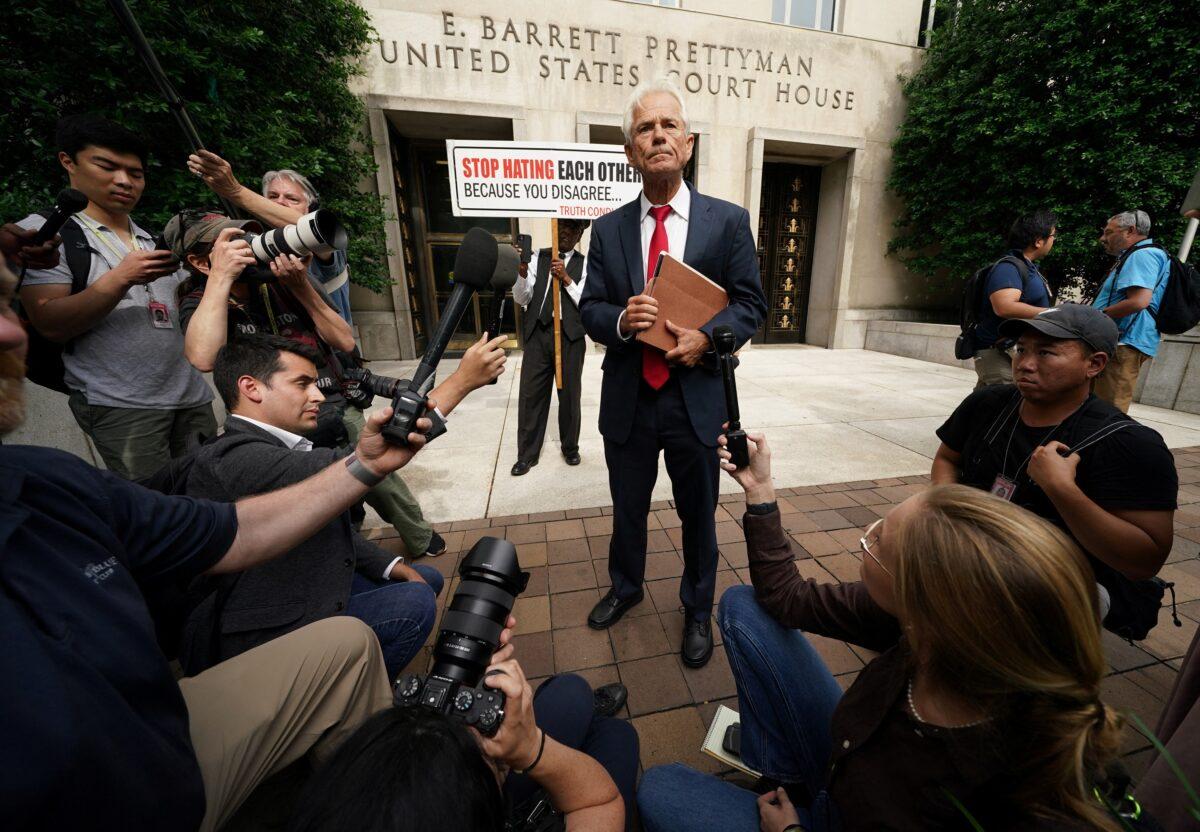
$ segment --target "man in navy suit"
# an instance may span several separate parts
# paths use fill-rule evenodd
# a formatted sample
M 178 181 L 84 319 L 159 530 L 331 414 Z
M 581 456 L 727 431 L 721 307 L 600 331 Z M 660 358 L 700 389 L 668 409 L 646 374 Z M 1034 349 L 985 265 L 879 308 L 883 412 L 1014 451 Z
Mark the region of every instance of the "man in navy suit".
M 612 589 L 589 613 L 590 627 L 606 629 L 643 598 L 648 512 L 662 450 L 682 527 L 685 566 L 679 592 L 686 616 L 681 653 L 685 665 L 700 668 L 710 658 L 713 646 L 710 623 L 718 555 L 714 521 L 719 474 L 716 444 L 726 417 L 722 385 L 710 336 L 716 326 L 731 325 L 739 346 L 749 340 L 764 319 L 766 307 L 747 210 L 701 194 L 684 183 L 682 173 L 693 152 L 694 137 L 690 134 L 682 95 L 675 85 L 664 80 L 637 89 L 631 98 L 624 120 L 625 148 L 629 163 L 643 174 L 641 197 L 594 222 L 588 258 L 588 278 L 579 307 L 587 334 L 606 346 L 599 420 L 614 507 L 609 562 Z M 729 306 L 696 331 L 665 323 L 679 343 L 667 353 L 636 341 L 635 334 L 652 326 L 657 318 L 657 301 L 646 293 L 646 280 L 662 250 L 680 259 L 722 286 L 729 295 Z

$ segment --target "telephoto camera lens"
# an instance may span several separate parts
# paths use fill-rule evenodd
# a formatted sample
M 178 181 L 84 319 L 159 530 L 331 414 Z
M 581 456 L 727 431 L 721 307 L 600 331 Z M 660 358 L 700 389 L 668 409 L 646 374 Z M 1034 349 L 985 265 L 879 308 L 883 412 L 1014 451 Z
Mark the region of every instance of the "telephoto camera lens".
M 494 652 L 499 647 L 499 638 L 516 598 L 526 587 L 530 574 L 521 571 L 515 547 L 509 541 L 483 536 L 459 565 L 460 584 L 443 617 L 442 624 L 433 652 L 434 663 L 429 674 L 472 687 L 479 684 Z
M 310 254 L 324 254 L 347 247 L 348 241 L 347 233 L 335 214 L 327 210 L 319 209 L 301 217 L 296 224 L 271 230 L 259 235 L 247 233 L 243 238 L 250 244 L 252 252 L 259 263 L 269 263 L 281 254 L 291 254 L 301 258 Z
M 395 681 L 394 698 L 399 706 L 423 706 L 447 715 L 490 737 L 499 731 L 505 716 L 505 697 L 502 691 L 481 684 L 516 598 L 526 587 L 530 574 L 521 571 L 514 546 L 505 540 L 484 536 L 470 551 L 459 568 L 461 582 L 445 613 L 433 653 L 433 667 L 424 678 L 415 674 L 403 674 Z

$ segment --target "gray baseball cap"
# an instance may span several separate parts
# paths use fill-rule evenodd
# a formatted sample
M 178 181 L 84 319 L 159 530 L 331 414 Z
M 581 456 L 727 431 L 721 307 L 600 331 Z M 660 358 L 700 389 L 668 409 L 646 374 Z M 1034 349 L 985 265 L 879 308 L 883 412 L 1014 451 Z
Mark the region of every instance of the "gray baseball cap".
M 1082 340 L 1095 350 L 1104 352 L 1111 357 L 1115 353 L 1119 338 L 1119 332 L 1116 323 L 1098 308 L 1088 305 L 1070 303 L 1059 306 L 1048 308 L 1031 319 L 1010 319 L 1003 322 L 998 331 L 1004 337 L 1016 339 L 1029 327 L 1052 338 L 1068 340 Z
M 263 229 L 259 222 L 252 220 L 235 220 L 219 212 L 211 211 L 192 210 L 182 212 L 172 217 L 164 228 L 163 237 L 169 249 L 182 260 L 198 243 L 213 243 L 221 231 L 229 227 L 237 228 L 256 233 L 262 233 Z

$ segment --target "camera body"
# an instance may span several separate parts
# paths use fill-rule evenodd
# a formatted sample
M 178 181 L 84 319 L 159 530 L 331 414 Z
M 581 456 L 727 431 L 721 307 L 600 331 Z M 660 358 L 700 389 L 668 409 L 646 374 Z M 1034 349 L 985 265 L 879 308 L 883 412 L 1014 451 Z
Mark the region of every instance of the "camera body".
M 394 693 L 396 701 L 405 704 L 418 704 L 452 716 L 470 727 L 475 727 L 483 736 L 492 737 L 497 733 L 503 721 L 505 698 L 503 692 L 479 684 L 469 688 L 459 682 L 431 675 L 423 679 L 416 674 L 405 674 L 398 679 Z
M 460 583 L 443 616 L 442 625 L 433 649 L 433 664 L 427 676 L 404 674 L 395 681 L 394 698 L 396 705 L 426 707 L 456 719 L 490 737 L 500 729 L 505 715 L 505 698 L 502 692 L 482 685 L 484 676 L 516 598 L 527 586 L 529 574 L 520 570 L 515 548 L 510 541 L 484 536 L 472 548 L 459 567 Z
M 428 413 L 428 398 L 426 394 L 406 387 L 395 394 L 392 401 L 393 415 L 380 431 L 383 437 L 390 443 L 404 447 L 408 446 L 408 434 L 419 431 L 417 427 L 417 420 Z

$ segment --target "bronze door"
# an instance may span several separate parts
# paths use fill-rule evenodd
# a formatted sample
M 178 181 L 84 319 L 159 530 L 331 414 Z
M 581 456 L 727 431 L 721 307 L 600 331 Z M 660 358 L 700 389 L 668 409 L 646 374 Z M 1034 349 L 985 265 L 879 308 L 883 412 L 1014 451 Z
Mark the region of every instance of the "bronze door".
M 763 169 L 757 244 L 760 273 L 768 305 L 767 319 L 754 340 L 759 343 L 802 343 L 804 339 L 813 255 L 813 245 L 821 171 L 819 167 L 780 163 L 765 163 Z

